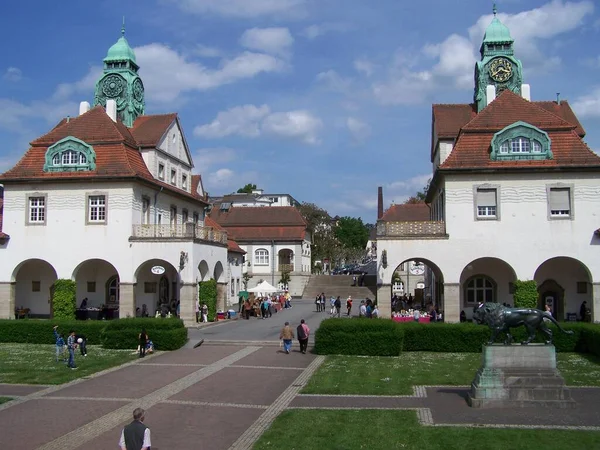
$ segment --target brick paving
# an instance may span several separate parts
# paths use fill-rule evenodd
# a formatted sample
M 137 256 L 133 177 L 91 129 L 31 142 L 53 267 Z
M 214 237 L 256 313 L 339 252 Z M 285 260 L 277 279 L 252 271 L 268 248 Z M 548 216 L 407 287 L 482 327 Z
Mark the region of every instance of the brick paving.
M 469 408 L 465 399 L 469 387 L 416 386 L 411 396 L 368 396 L 304 395 L 299 392 L 323 361 L 323 357 L 293 351 L 290 355 L 284 355 L 277 346 L 254 342 L 235 346 L 230 343 L 206 344 L 196 349 L 185 348 L 175 352 L 160 354 L 60 386 L 0 385 L 0 395 L 17 397 L 17 401 L 0 406 L 0 450 L 66 450 L 79 448 L 98 449 L 116 448 L 122 426 L 131 420 L 131 413 L 136 406 L 147 409 L 146 423 L 152 430 L 153 450 L 222 449 L 238 450 L 249 449 L 282 411 L 289 409 L 399 409 L 414 410 L 423 426 L 464 426 L 519 427 L 600 430 L 600 388 L 572 388 L 573 397 L 577 402 L 577 407 L 568 409 L 539 409 L 535 408 L 482 410 Z M 35 424 L 35 434 L 29 431 L 31 424 Z

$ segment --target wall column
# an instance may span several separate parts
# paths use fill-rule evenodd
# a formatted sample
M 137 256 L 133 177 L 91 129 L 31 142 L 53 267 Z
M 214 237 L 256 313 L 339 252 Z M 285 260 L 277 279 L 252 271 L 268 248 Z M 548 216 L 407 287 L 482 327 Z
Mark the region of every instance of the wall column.
M 391 284 L 383 284 L 377 286 L 377 294 L 376 299 L 379 312 L 379 317 L 391 319 Z
M 119 318 L 136 317 L 135 310 L 136 306 L 135 297 L 135 284 L 131 283 L 119 282 Z
M 227 304 L 226 298 L 227 300 L 227 290 L 228 284 L 226 283 L 217 283 L 217 300 L 216 305 L 217 311 L 227 311 L 228 309 L 226 302 Z M 215 311 L 215 315 L 216 317 L 216 313 Z
M 196 317 L 195 306 L 198 301 L 198 287 L 196 283 L 182 283 L 180 289 L 180 319 L 182 319 L 186 327 L 196 326 Z
M 591 283 L 592 289 L 592 303 L 591 307 L 592 311 L 592 322 L 596 323 L 600 322 L 600 283 Z
M 15 293 L 16 283 L 12 282 L 2 282 L 0 285 L 0 319 L 15 319 Z
M 451 323 L 456 323 L 460 322 L 460 283 L 444 283 L 444 289 L 443 293 L 444 303 L 443 318 L 444 322 Z

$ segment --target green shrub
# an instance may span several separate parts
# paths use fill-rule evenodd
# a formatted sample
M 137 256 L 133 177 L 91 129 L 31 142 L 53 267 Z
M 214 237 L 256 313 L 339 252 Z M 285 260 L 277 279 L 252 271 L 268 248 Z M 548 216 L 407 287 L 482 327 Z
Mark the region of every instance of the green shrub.
M 522 281 L 517 279 L 514 283 L 514 304 L 516 308 L 537 308 L 539 296 L 537 290 L 537 283 L 533 280 Z
M 129 348 L 133 350 L 137 348 L 139 341 L 139 334 L 144 328 L 157 350 L 175 350 L 182 347 L 187 341 L 187 329 L 185 328 L 182 320 L 175 318 L 164 319 L 158 318 L 127 318 L 108 322 L 102 334 L 102 344 L 105 348 L 118 349 L 125 349 Z
M 55 339 L 52 331 L 53 325 L 58 325 L 58 332 L 63 334 L 66 340 L 68 333 L 72 328 L 76 333 L 85 335 L 87 339 L 87 343 L 91 345 L 97 345 L 101 344 L 101 334 L 106 325 L 106 321 L 49 320 L 23 319 L 25 320 L 0 320 L 0 343 L 7 343 L 55 344 Z
M 54 289 L 52 299 L 53 318 L 71 320 L 75 319 L 76 303 L 76 284 L 73 280 L 67 279 L 58 279 L 54 284 Z
M 403 338 L 402 328 L 395 322 L 388 320 L 353 319 L 349 320 L 327 319 L 322 322 L 315 335 L 315 351 L 319 354 L 332 354 L 374 356 L 397 356 L 401 353 Z
M 217 285 L 216 280 L 213 279 L 199 283 L 199 292 L 198 292 L 200 307 L 204 302 L 208 307 L 208 321 L 212 322 L 215 320 L 217 304 Z
M 582 351 L 600 357 L 600 326 L 586 323 L 579 324 L 581 328 L 580 333 L 581 337 Z
M 398 323 L 404 330 L 404 340 L 403 351 L 455 352 L 481 352 L 483 344 L 489 340 L 491 333 L 490 329 L 486 326 L 482 326 L 470 323 L 456 324 L 452 324 L 438 323 L 434 324 L 420 323 L 408 323 Z

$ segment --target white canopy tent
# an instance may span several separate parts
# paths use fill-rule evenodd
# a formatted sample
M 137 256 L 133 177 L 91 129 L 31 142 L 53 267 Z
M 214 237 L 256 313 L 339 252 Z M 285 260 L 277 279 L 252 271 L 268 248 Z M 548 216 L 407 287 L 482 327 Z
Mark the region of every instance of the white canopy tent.
M 266 281 L 262 281 L 262 282 L 257 285 L 257 286 L 253 288 L 247 289 L 247 292 L 257 294 L 261 296 L 272 293 L 278 292 L 281 291 L 277 288 L 273 286 Z

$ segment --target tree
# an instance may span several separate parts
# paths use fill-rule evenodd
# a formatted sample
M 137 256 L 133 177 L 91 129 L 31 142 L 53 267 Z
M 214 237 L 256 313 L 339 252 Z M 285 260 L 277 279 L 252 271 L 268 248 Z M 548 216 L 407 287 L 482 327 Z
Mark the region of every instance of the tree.
M 237 190 L 237 193 L 242 193 L 251 194 L 253 190 L 255 190 L 257 189 L 257 185 L 248 183 L 243 187 Z
M 339 219 L 337 226 L 334 231 L 335 232 L 335 236 L 343 246 L 348 249 L 357 249 L 365 250 L 369 235 L 369 231 L 363 223 L 361 218 L 354 218 L 346 216 Z
M 331 217 L 328 212 L 313 203 L 304 202 L 296 207 L 308 225 L 307 226 L 311 234 L 331 226 Z
M 427 196 L 428 191 L 431 180 L 430 178 L 427 183 L 422 190 L 417 192 L 414 196 L 409 197 L 405 202 L 405 204 L 411 204 L 424 203 Z

